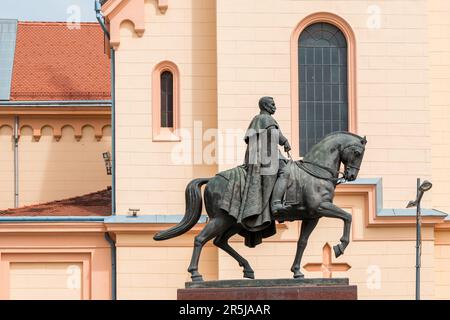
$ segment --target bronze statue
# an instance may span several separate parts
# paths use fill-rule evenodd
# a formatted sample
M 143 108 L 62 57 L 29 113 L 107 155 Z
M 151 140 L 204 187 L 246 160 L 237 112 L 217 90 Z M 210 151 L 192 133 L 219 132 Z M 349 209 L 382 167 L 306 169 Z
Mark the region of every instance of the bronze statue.
M 261 113 L 253 119 L 245 138 L 247 148 L 245 164 L 219 173 L 213 178 L 193 179 L 186 188 L 186 213 L 181 222 L 175 226 L 153 236 L 155 240 L 166 240 L 183 234 L 192 228 L 200 218 L 202 210 L 201 186 L 206 184 L 204 193 L 206 210 L 210 219 L 201 232 L 195 237 L 193 254 L 188 270 L 193 281 L 203 281 L 202 277 L 198 270 L 199 259 L 202 248 L 209 240 L 214 239 L 214 244 L 232 256 L 243 268 L 244 277 L 254 279 L 254 272 L 247 260 L 241 256 L 229 245 L 228 240 L 231 236 L 238 234 L 244 237 L 246 246 L 253 247 L 261 243 L 263 238 L 270 237 L 276 233 L 275 222 L 302 220 L 301 232 L 294 261 L 291 270 L 296 278 L 304 277 L 299 268 L 301 259 L 309 237 L 321 217 L 338 218 L 344 221 L 343 235 L 338 245 L 333 247 L 336 257 L 342 255 L 349 242 L 351 215 L 332 203 L 336 185 L 342 182 L 356 180 L 367 143 L 367 139 L 348 132 L 335 132 L 326 136 L 309 151 L 302 160 L 294 161 L 281 157 L 274 158 L 272 152 L 277 145 L 283 145 L 286 152 L 290 151 L 290 145 L 282 134 L 277 123 L 271 116 L 275 111 L 275 105 L 271 97 L 263 97 L 260 101 Z M 344 166 L 344 171 L 339 178 L 341 162 Z M 268 207 L 272 197 L 272 207 Z
M 292 150 L 287 138 L 284 137 L 277 122 L 272 116 L 276 110 L 275 102 L 272 97 L 262 97 L 259 101 L 260 113 L 254 117 L 249 126 L 245 135 L 244 140 L 247 145 L 244 167 L 246 172 L 246 177 L 242 195 L 242 201 L 232 203 L 236 206 L 230 208 L 228 198 L 233 196 L 232 193 L 226 194 L 222 203 L 221 208 L 228 212 L 233 211 L 240 212 L 235 214 L 231 212 L 232 215 L 237 215 L 237 221 L 243 224 L 246 229 L 250 231 L 259 231 L 267 228 L 271 223 L 273 219 L 271 213 L 276 214 L 283 208 L 282 199 L 286 188 L 288 175 L 287 166 L 287 160 L 283 157 L 278 149 L 278 145 L 283 146 L 286 153 Z M 268 206 L 271 199 L 272 207 Z

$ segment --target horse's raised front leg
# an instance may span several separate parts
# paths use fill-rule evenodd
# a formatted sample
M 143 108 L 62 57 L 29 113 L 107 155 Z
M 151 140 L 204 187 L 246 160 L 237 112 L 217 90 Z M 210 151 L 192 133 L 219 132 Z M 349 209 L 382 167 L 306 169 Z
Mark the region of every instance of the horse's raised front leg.
M 223 218 L 219 217 L 215 217 L 210 220 L 198 235 L 194 238 L 194 247 L 192 256 L 190 264 L 188 270 L 191 274 L 192 281 L 204 281 L 201 275 L 198 271 L 198 267 L 200 255 L 203 247 L 207 242 L 225 230 L 229 229 L 229 224 Z
M 332 218 L 338 218 L 344 221 L 343 235 L 340 240 L 340 244 L 333 246 L 333 249 L 337 258 L 344 253 L 345 249 L 349 243 L 350 239 L 350 232 L 352 217 L 349 213 L 338 207 L 330 202 L 322 202 L 316 212 L 322 216 Z
M 226 252 L 232 257 L 236 260 L 243 269 L 244 277 L 247 278 L 254 279 L 254 272 L 250 265 L 248 261 L 244 258 L 229 245 L 228 241 L 230 237 L 238 233 L 242 228 L 238 225 L 234 225 L 225 232 L 214 239 L 214 244 Z
M 300 263 L 310 235 L 316 226 L 319 219 L 311 219 L 303 220 L 301 226 L 301 231 L 299 239 L 297 244 L 297 248 L 295 258 L 291 270 L 294 274 L 294 278 L 300 278 L 304 277 L 303 273 L 300 270 Z

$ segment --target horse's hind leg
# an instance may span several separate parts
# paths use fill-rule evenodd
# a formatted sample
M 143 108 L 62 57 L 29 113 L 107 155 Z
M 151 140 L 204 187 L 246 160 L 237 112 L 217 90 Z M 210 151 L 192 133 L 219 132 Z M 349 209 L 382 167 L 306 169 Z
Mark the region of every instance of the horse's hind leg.
M 310 235 L 316 226 L 319 219 L 312 219 L 302 220 L 300 237 L 298 241 L 297 246 L 296 254 L 291 270 L 294 274 L 294 278 L 300 278 L 304 277 L 303 273 L 300 270 L 300 263 Z
M 250 265 L 248 261 L 244 258 L 229 245 L 228 241 L 230 237 L 238 233 L 242 229 L 239 225 L 235 225 L 231 227 L 225 232 L 214 239 L 214 244 L 226 252 L 232 257 L 236 260 L 243 269 L 244 277 L 247 278 L 254 279 L 254 272 Z
M 206 225 L 200 233 L 195 237 L 194 242 L 194 248 L 190 264 L 188 270 L 191 274 L 192 281 L 204 281 L 201 275 L 198 271 L 198 267 L 201 251 L 203 247 L 208 241 L 212 239 L 225 230 L 229 228 L 229 223 L 223 216 L 219 216 L 211 219 Z

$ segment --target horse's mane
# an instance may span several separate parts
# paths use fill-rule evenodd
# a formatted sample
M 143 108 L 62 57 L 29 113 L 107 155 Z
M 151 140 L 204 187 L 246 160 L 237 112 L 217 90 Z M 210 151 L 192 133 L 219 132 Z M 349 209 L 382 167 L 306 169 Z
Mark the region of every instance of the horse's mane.
M 328 134 L 325 136 L 316 144 L 305 154 L 304 158 L 307 158 L 310 153 L 317 148 L 323 143 L 332 137 L 336 135 L 342 134 L 350 136 L 354 138 L 358 139 L 358 141 L 362 141 L 364 138 L 356 134 L 350 132 L 344 131 L 337 131 Z
M 339 134 L 344 134 L 352 136 L 361 140 L 364 138 L 356 134 L 346 131 L 334 131 L 336 132 L 332 132 L 326 135 L 322 138 L 322 140 L 331 136 Z

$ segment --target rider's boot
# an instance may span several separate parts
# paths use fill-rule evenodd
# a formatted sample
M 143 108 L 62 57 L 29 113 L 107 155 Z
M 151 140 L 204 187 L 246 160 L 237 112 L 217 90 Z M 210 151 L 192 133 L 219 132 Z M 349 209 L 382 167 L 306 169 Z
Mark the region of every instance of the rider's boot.
M 277 179 L 277 180 L 274 187 L 272 195 L 271 211 L 275 218 L 281 214 L 284 214 L 288 212 L 289 207 L 284 205 L 282 201 L 285 192 L 287 187 L 288 180 L 288 176 L 282 175 Z

